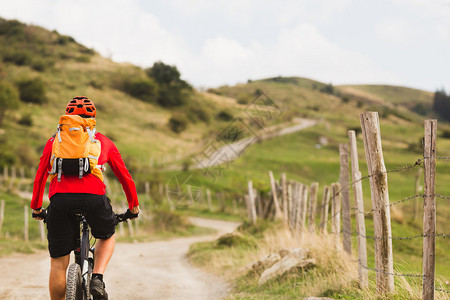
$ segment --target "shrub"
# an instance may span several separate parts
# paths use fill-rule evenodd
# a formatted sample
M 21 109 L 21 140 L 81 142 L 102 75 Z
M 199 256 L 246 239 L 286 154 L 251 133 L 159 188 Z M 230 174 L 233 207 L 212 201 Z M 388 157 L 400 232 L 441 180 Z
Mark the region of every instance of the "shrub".
M 3 119 L 5 115 L 6 110 L 10 109 L 14 109 L 18 108 L 19 102 L 19 98 L 17 89 L 11 84 L 5 81 L 0 81 L 0 107 L 2 108 L 0 111 L 0 126 L 2 125 Z
M 85 63 L 89 63 L 91 59 L 90 56 L 86 55 L 82 55 L 75 58 L 77 59 L 74 59 L 78 62 Z
M 332 84 L 331 83 L 324 86 L 319 90 L 324 93 L 331 94 L 331 95 L 334 94 L 334 88 Z
M 186 129 L 188 125 L 188 121 L 186 117 L 183 115 L 179 114 L 171 117 L 169 121 L 169 126 L 172 131 L 178 134 L 179 133 L 180 133 Z
M 230 233 L 223 235 L 217 239 L 216 244 L 218 248 L 242 247 L 243 248 L 256 248 L 256 244 L 255 240 L 248 236 L 237 232 L 235 233 Z
M 4 54 L 3 61 L 6 62 L 10 62 L 15 64 L 19 66 L 32 64 L 31 63 L 32 61 L 31 56 L 28 52 L 22 51 L 15 51 L 13 52 Z
M 229 121 L 233 120 L 234 117 L 233 116 L 230 112 L 226 111 L 221 111 L 216 115 L 217 119 L 218 119 L 222 121 Z
M 183 92 L 176 88 L 169 87 L 165 87 L 160 85 L 160 89 L 158 94 L 157 99 L 158 104 L 164 107 L 169 107 L 180 106 L 186 103 L 187 95 Z
M 206 123 L 209 123 L 210 119 L 210 116 L 206 110 L 202 107 L 198 105 L 194 106 L 191 106 L 189 109 L 188 114 L 191 119 L 199 120 Z
M 28 114 L 24 114 L 18 121 L 18 124 L 25 126 L 31 127 L 33 125 L 33 121 L 32 116 L 30 113 L 26 113 Z
M 246 104 L 250 103 L 253 99 L 254 97 L 251 95 L 246 93 L 242 93 L 237 96 L 237 102 L 240 104 Z
M 127 93 L 132 96 L 145 101 L 146 102 L 153 102 L 156 97 L 158 89 L 157 85 L 150 79 L 144 78 L 133 78 L 126 80 L 123 84 L 123 91 Z
M 443 130 L 440 136 L 443 138 L 450 139 L 450 130 Z
M 39 77 L 34 79 L 25 79 L 18 82 L 17 86 L 19 90 L 20 98 L 23 102 L 41 104 L 47 102 L 47 99 L 45 93 L 45 86 L 43 81 Z
M 152 222 L 153 226 L 156 231 L 169 232 L 175 232 L 186 231 L 191 225 L 186 217 L 176 212 L 174 212 L 167 210 L 159 209 L 154 212 Z
M 210 88 L 206 90 L 208 91 L 206 92 L 218 95 L 222 95 L 222 92 L 221 91 L 217 89 Z

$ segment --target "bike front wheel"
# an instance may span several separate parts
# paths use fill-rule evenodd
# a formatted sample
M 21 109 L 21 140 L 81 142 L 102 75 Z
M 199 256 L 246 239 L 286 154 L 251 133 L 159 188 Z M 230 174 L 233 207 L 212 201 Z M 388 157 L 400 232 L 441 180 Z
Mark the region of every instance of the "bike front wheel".
M 67 278 L 66 289 L 66 300 L 82 300 L 83 298 L 82 281 L 81 270 L 79 265 L 75 263 L 74 263 L 69 266 Z

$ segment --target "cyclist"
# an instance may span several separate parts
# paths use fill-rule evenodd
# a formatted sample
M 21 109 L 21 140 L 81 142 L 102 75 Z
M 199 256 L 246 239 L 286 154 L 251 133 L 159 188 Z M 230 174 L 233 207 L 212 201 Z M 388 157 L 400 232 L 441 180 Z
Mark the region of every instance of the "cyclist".
M 79 208 L 86 212 L 86 218 L 91 228 L 92 235 L 97 239 L 95 251 L 95 263 L 90 286 L 91 293 L 95 299 L 108 299 L 103 280 L 103 275 L 113 253 L 115 242 L 115 220 L 111 205 L 105 194 L 105 185 L 101 179 L 93 174 L 87 174 L 81 177 L 74 175 L 62 175 L 58 177 L 53 177 L 50 183 L 49 190 L 50 203 L 46 220 L 48 232 L 48 246 L 51 259 L 51 267 L 49 279 L 49 287 L 51 299 L 64 299 L 66 286 L 66 272 L 69 262 L 69 255 L 74 248 L 74 233 L 72 219 L 69 212 Z M 98 159 L 99 168 L 108 163 L 115 175 L 119 180 L 126 195 L 130 211 L 134 214 L 139 214 L 139 204 L 135 184 L 123 161 L 118 149 L 110 139 L 100 133 L 95 133 L 95 139 L 101 142 L 101 153 Z M 31 206 L 34 214 L 41 214 L 43 194 L 48 176 L 51 171 L 52 147 L 55 139 L 55 135 L 47 141 L 42 154 L 34 182 Z M 93 102 L 85 97 L 75 97 L 67 104 L 66 115 L 78 115 L 84 118 L 96 118 L 96 109 Z M 34 219 L 42 220 L 40 216 Z

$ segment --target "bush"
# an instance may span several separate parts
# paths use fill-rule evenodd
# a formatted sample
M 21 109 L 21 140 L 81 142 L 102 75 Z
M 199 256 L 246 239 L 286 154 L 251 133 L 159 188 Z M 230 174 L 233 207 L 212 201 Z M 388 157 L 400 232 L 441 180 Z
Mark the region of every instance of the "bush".
M 90 56 L 86 55 L 82 55 L 75 58 L 77 59 L 74 59 L 78 62 L 85 63 L 89 63 L 91 59 Z
M 24 114 L 18 121 L 18 124 L 25 126 L 31 127 L 33 125 L 33 121 L 32 116 L 30 113 L 26 113 L 28 114 Z
M 180 106 L 186 103 L 187 95 L 179 89 L 170 87 L 165 87 L 160 85 L 159 95 L 158 93 L 157 100 L 158 104 L 164 107 L 169 107 Z
M 233 116 L 230 112 L 226 111 L 221 111 L 217 114 L 216 118 L 222 121 L 229 121 L 233 120 L 234 117 Z
M 187 228 L 191 226 L 191 225 L 186 217 L 178 213 L 167 210 L 158 209 L 154 211 L 152 222 L 155 230 L 165 232 L 175 232 L 186 231 Z
M 197 105 L 189 108 L 188 114 L 191 119 L 198 120 L 203 121 L 201 122 L 209 123 L 210 119 L 210 117 L 207 111 L 202 107 L 198 105 Z
M 244 104 L 244 105 L 249 103 L 255 98 L 251 95 L 246 93 L 242 93 L 237 96 L 237 102 L 240 104 Z
M 158 93 L 158 88 L 156 84 L 150 79 L 144 78 L 131 78 L 133 79 L 126 80 L 123 84 L 123 91 L 127 93 L 132 96 L 145 101 L 146 102 L 153 102 L 156 97 Z
M 45 93 L 45 86 L 43 81 L 39 77 L 34 79 L 25 79 L 18 82 L 17 86 L 19 90 L 20 98 L 23 102 L 41 104 L 47 102 L 47 99 Z
M 252 248 L 256 248 L 256 244 L 255 240 L 250 237 L 236 232 L 237 233 L 230 233 L 223 235 L 217 239 L 216 244 L 218 248 L 235 247 Z
M 188 125 L 188 121 L 186 117 L 184 115 L 178 114 L 180 115 L 176 115 L 170 118 L 169 122 L 169 126 L 172 131 L 178 134 L 179 133 L 180 133 L 186 129 Z
M 28 65 L 30 65 L 32 61 L 31 55 L 27 52 L 23 51 L 15 51 L 13 52 L 4 54 L 3 61 L 6 62 L 10 62 L 15 64 L 19 66 Z
M 5 115 L 6 110 L 13 109 L 17 109 L 19 105 L 19 101 L 20 102 L 17 89 L 11 84 L 5 81 L 0 81 L 0 107 L 2 108 L 0 111 L 0 126 L 2 125 L 3 119 Z

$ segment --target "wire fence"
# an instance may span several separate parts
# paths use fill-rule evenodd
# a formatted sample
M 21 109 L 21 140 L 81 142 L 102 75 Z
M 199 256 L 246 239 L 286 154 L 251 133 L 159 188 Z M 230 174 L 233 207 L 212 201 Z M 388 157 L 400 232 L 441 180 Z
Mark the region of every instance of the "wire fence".
M 425 234 L 421 233 L 414 236 L 372 236 L 361 233 L 357 231 L 348 231 L 343 229 L 339 232 L 355 236 L 359 236 L 366 239 L 379 240 L 379 239 L 402 240 L 411 240 L 428 237 L 433 237 L 446 239 L 450 238 L 450 234 L 445 233 Z M 420 198 L 433 197 L 446 200 L 450 200 L 450 196 L 446 196 L 439 194 L 433 194 L 429 195 L 421 194 L 416 194 L 386 205 L 377 209 L 374 208 L 368 211 L 362 211 L 355 207 L 350 207 L 354 212 L 350 215 L 362 214 L 365 216 L 406 202 Z M 379 172 L 365 176 L 357 180 L 352 181 L 346 186 L 340 188 L 337 193 L 342 193 L 343 189 L 348 189 L 356 183 L 382 174 L 394 173 L 407 171 L 416 167 L 423 167 L 424 161 L 431 158 L 429 157 L 425 157 L 416 160 L 414 164 L 402 166 L 394 169 L 383 171 L 385 172 Z M 387 272 L 387 271 L 369 267 L 365 265 L 358 259 L 353 261 L 358 263 L 364 269 L 393 276 L 421 278 L 423 282 L 437 291 L 445 293 L 450 293 L 450 290 L 442 288 L 438 288 L 432 283 L 431 283 L 426 279 L 424 274 L 413 274 L 405 273 Z M 450 160 L 450 156 L 437 156 L 436 159 L 443 160 Z M 331 216 L 331 220 L 328 220 L 329 223 L 339 212 Z

